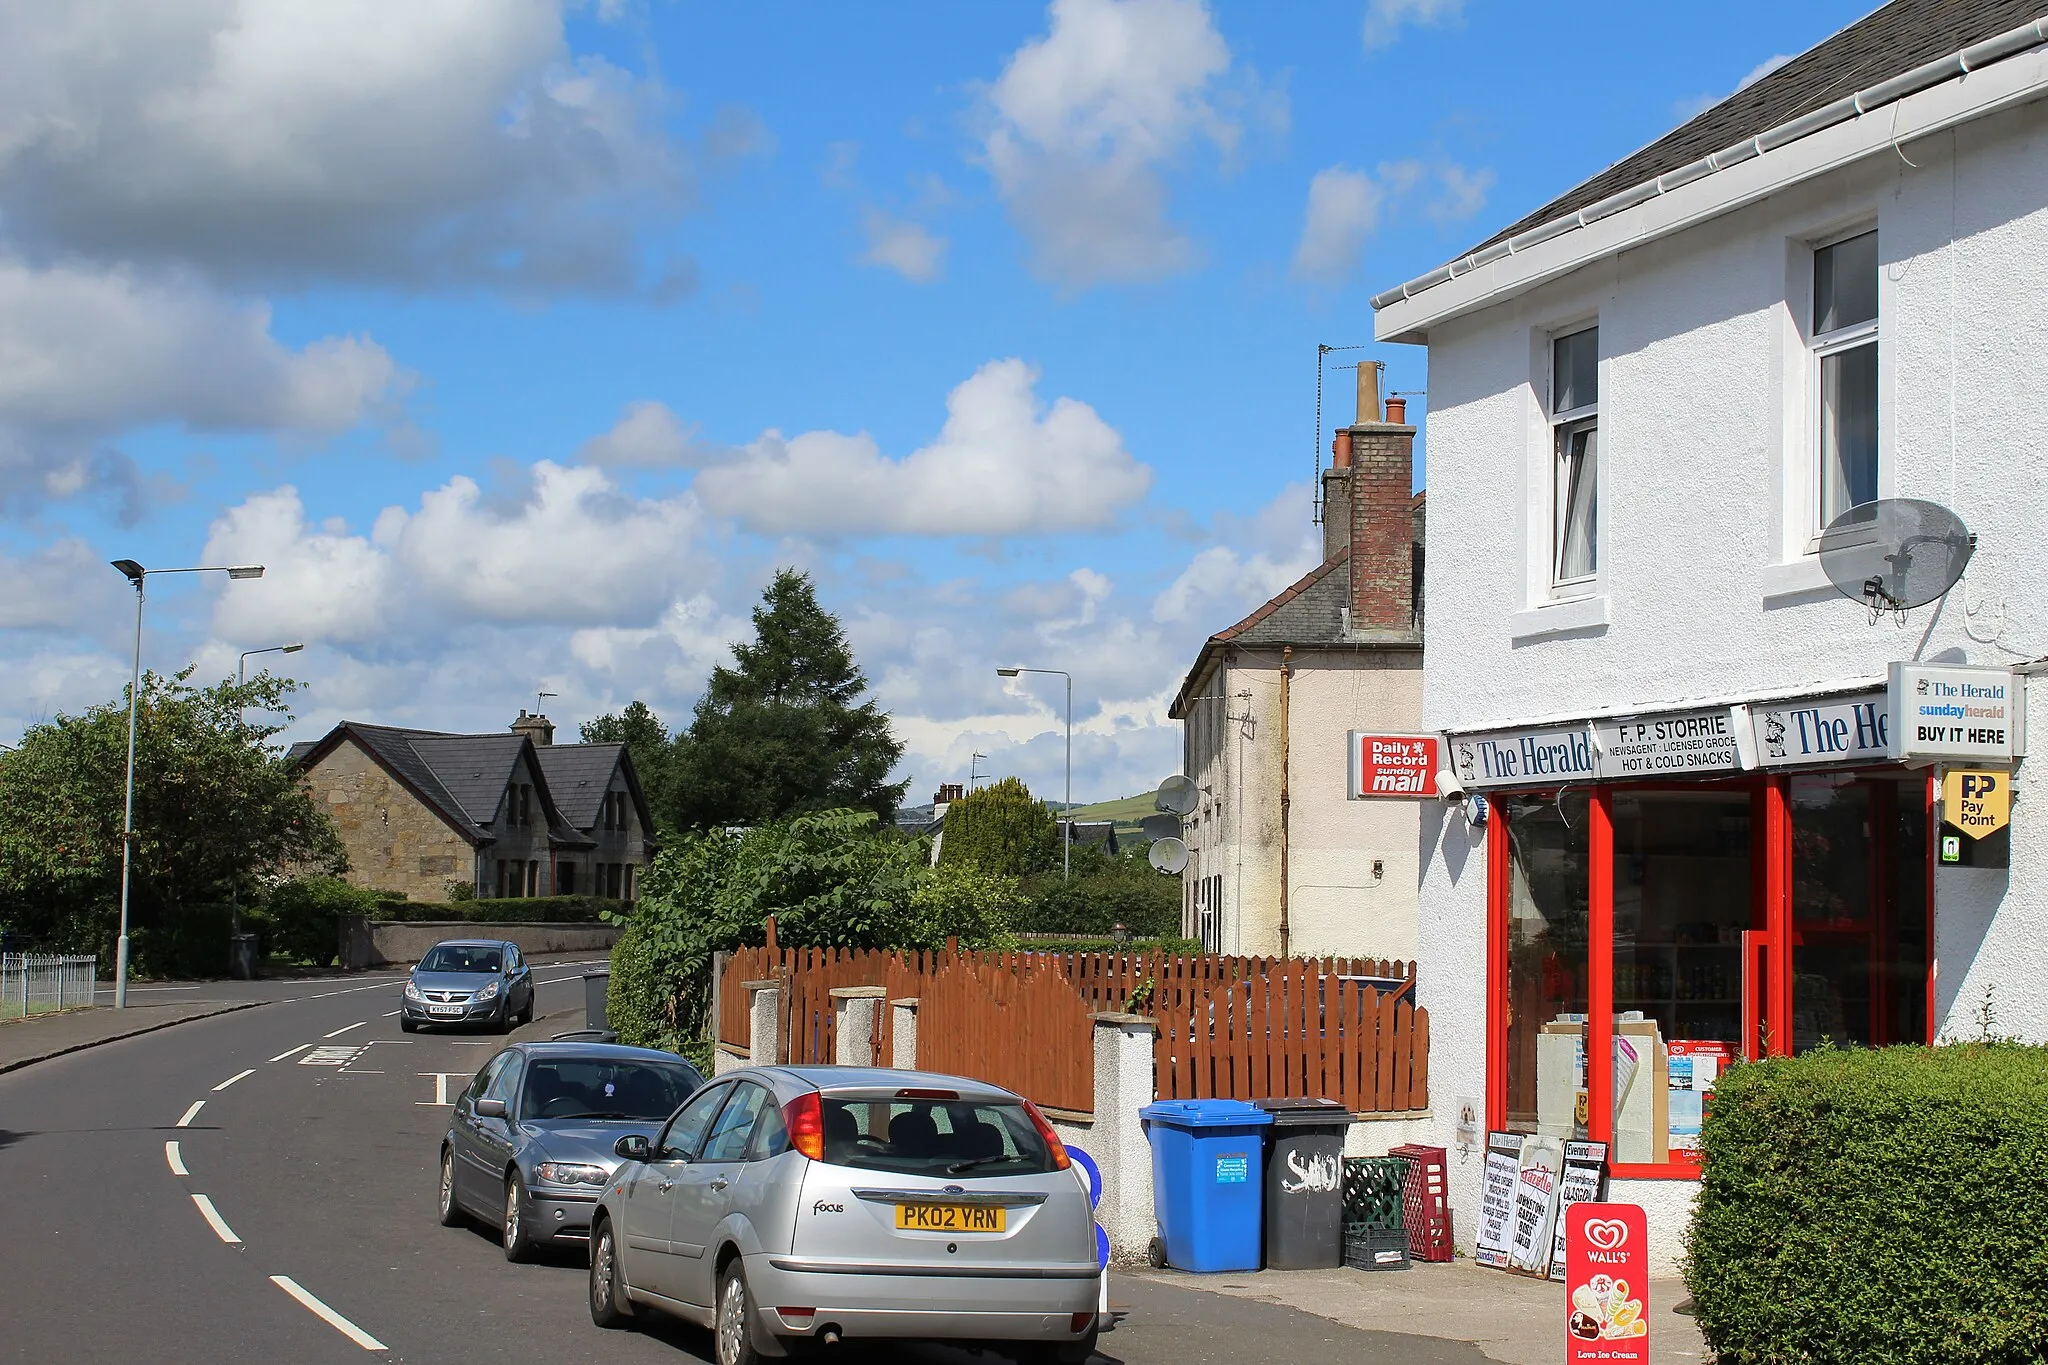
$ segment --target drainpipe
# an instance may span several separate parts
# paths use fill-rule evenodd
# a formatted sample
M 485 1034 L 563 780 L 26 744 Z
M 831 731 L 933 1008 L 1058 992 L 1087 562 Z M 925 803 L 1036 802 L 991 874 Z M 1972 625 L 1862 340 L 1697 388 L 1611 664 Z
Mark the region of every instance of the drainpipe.
M 1291 797 L 1289 783 L 1289 712 L 1292 646 L 1287 644 L 1281 651 L 1279 707 L 1280 792 L 1279 895 L 1279 948 L 1282 959 L 1290 956 L 1289 883 L 1289 845 Z

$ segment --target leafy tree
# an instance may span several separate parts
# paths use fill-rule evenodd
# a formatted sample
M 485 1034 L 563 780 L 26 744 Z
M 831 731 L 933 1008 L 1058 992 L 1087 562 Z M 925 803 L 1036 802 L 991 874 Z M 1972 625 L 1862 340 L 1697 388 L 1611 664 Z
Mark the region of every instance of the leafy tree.
M 658 715 L 642 701 L 634 699 L 619 713 L 604 715 L 582 723 L 579 734 L 583 743 L 624 743 L 650 807 L 657 820 L 673 817 L 675 752 L 674 741 Z
M 1119 923 L 1135 937 L 1171 936 L 1180 933 L 1183 895 L 1182 877 L 1162 874 L 1152 868 L 1141 852 L 1110 855 L 1100 847 L 1077 845 L 1073 850 L 1072 878 L 1063 879 L 1057 866 L 1026 879 L 1023 890 L 1028 906 L 1012 920 L 1019 931 L 1107 937 Z
M 1045 869 L 1060 862 L 1060 834 L 1058 822 L 1020 779 L 1010 776 L 970 793 L 950 804 L 944 818 L 944 830 L 940 845 L 941 865 L 974 868 L 988 873 L 1016 877 Z
M 131 956 L 140 968 L 171 967 L 193 918 L 250 890 L 257 875 L 285 867 L 339 872 L 346 857 L 330 822 L 269 742 L 291 719 L 287 700 L 297 684 L 264 672 L 244 683 L 194 688 L 189 667 L 174 676 L 144 675 L 136 721 L 135 841 L 131 899 Z M 0 766 L 0 918 L 37 948 L 94 952 L 111 963 L 117 933 L 128 712 L 123 698 L 31 727 Z M 223 913 L 216 947 L 225 959 L 226 925 Z
M 819 606 L 810 576 L 787 568 L 778 572 L 753 613 L 756 640 L 734 646 L 735 667 L 716 667 L 688 730 L 675 747 L 675 819 L 681 829 L 759 825 L 797 812 L 849 808 L 869 811 L 887 822 L 909 785 L 886 780 L 904 748 L 891 732 L 888 717 L 873 700 L 860 701 L 868 686 L 836 618 Z

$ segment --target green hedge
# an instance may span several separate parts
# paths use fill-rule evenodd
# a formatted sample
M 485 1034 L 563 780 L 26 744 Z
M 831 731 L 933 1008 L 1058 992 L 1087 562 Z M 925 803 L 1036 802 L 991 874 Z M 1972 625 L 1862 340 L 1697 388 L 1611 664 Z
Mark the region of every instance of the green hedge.
M 1701 1136 L 1705 1167 L 1684 1270 L 1701 1329 L 1723 1365 L 1819 1365 L 1823 1362 L 1884 1362 L 1888 1365 L 2019 1365 L 2048 1355 L 2048 1049 L 1994 1043 L 1925 1048 L 1820 1051 L 1733 1068 L 1720 1079 Z
M 627 907 L 620 901 L 594 896 L 571 895 L 548 897 L 478 899 L 436 902 L 380 899 L 370 913 L 374 920 L 414 922 L 423 921 L 463 921 L 481 923 L 598 923 L 604 910 L 622 911 Z
M 1037 936 L 1019 937 L 1018 951 L 1056 953 L 1162 953 L 1172 955 L 1201 954 L 1204 950 L 1199 940 L 1171 936 L 1167 937 L 1135 938 L 1120 946 L 1113 938 L 1065 938 Z

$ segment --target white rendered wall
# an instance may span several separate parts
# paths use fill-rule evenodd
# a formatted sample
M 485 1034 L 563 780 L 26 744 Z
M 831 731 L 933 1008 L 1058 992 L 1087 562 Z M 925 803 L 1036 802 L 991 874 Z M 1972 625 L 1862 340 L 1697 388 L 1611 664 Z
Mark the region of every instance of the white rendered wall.
M 1414 652 L 1360 651 L 1297 650 L 1289 690 L 1290 827 L 1289 831 L 1290 951 L 1295 955 L 1372 956 L 1406 960 L 1415 958 L 1418 800 L 1349 801 L 1347 736 L 1350 731 L 1413 732 L 1421 725 L 1421 670 Z M 1231 714 L 1251 719 L 1226 723 L 1223 747 L 1212 756 L 1191 730 L 1188 751 L 1198 759 L 1189 772 L 1204 789 L 1202 809 L 1188 827 L 1192 878 L 1222 872 L 1223 951 L 1266 956 L 1279 953 L 1280 789 L 1279 650 L 1245 648 L 1228 670 Z
M 1423 717 L 1430 728 L 1461 729 L 1882 679 L 1889 661 L 1903 657 L 2001 666 L 2048 654 L 2048 437 L 2042 435 L 2048 352 L 2048 118 L 2037 103 L 1900 148 L 1685 233 L 1610 258 L 1497 307 L 1439 325 L 1430 338 L 1428 463 L 1431 516 Z M 1954 508 L 1980 539 L 1968 576 L 1939 609 L 1914 610 L 1903 630 L 1835 594 L 1802 552 L 1812 364 L 1797 326 L 1808 307 L 1811 240 L 1872 223 L 1880 233 L 1880 494 L 1929 498 Z M 2048 1042 L 2048 818 L 2023 766 L 2016 781 L 2011 873 L 1952 869 L 1936 873 L 1937 1012 L 1944 1036 L 1975 1037 L 1988 991 L 1995 1032 Z M 1440 1142 L 1450 1146 L 1457 1097 L 1483 1095 L 1485 857 L 1461 817 L 1436 810 L 1423 819 L 1419 981 L 1432 1017 L 1432 1089 Z M 1540 401 L 1548 335 L 1597 319 L 1600 329 L 1602 623 L 1541 635 L 1539 576 L 1548 536 L 1549 435 Z M 1476 1225 L 1478 1155 L 1451 1161 L 1461 1245 Z M 1677 1215 L 1689 1185 L 1628 1181 L 1628 1195 Z M 2038 737 L 2048 735 L 2048 688 L 2030 686 Z M 1656 1233 L 1660 1252 L 1676 1245 L 1669 1227 Z

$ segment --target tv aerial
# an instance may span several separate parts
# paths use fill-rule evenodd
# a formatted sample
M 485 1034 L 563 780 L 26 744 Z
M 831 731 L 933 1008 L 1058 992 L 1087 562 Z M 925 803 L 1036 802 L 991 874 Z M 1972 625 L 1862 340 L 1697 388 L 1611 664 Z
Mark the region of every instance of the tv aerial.
M 1200 798 L 1199 788 L 1193 781 L 1183 775 L 1174 775 L 1162 782 L 1155 796 L 1156 813 L 1140 822 L 1142 831 L 1151 844 L 1147 856 L 1151 866 L 1162 873 L 1171 875 L 1181 873 L 1191 857 L 1183 837 L 1182 818 L 1195 810 Z
M 1887 498 L 1857 505 L 1837 516 L 1824 531 L 1819 542 L 1819 563 L 1835 587 L 1845 596 L 1864 603 L 1873 624 L 1887 611 L 1902 623 L 1908 610 L 1940 600 L 1959 581 L 1975 550 L 1976 537 L 1952 510 L 1934 502 L 1908 498 Z

